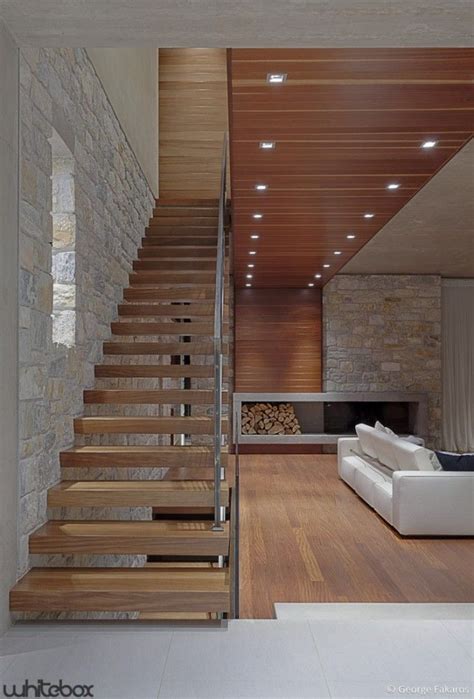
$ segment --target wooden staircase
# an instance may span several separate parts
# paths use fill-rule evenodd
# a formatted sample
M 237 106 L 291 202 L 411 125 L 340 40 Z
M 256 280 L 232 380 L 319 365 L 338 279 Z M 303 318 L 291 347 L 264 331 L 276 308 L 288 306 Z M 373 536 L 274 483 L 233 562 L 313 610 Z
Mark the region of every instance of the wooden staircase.
M 56 557 L 53 566 L 33 568 L 11 590 L 11 609 L 16 612 L 49 612 L 78 613 L 127 612 L 148 619 L 192 618 L 207 619 L 230 613 L 229 526 L 230 485 L 224 480 L 221 485 L 221 503 L 227 514 L 221 531 L 213 530 L 214 483 L 213 412 L 214 396 L 213 359 L 214 302 L 218 220 L 218 200 L 176 201 L 158 201 L 130 276 L 130 284 L 118 309 L 118 321 L 111 323 L 112 339 L 104 344 L 104 361 L 95 369 L 96 387 L 84 391 L 84 415 L 75 419 L 76 446 L 60 454 L 62 481 L 48 491 L 48 505 L 51 519 L 30 536 L 30 553 Z M 96 557 L 112 556 L 110 567 L 96 566 Z M 75 566 L 74 556 L 88 557 L 86 567 Z M 57 567 L 56 555 L 67 557 L 63 567 Z M 122 555 L 133 564 L 121 565 Z M 227 454 L 224 449 L 222 465 L 227 465 Z M 223 417 L 223 430 L 227 431 L 227 419 Z M 120 520 L 113 515 L 120 509 Z

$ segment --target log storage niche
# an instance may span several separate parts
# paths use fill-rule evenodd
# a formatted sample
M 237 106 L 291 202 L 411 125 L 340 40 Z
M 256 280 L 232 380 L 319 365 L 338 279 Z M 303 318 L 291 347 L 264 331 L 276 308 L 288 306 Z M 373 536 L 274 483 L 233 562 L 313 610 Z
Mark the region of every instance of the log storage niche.
M 242 424 L 242 434 L 249 435 L 296 435 L 301 434 L 301 429 L 292 404 L 288 403 L 263 403 L 246 403 L 242 405 L 241 426 Z

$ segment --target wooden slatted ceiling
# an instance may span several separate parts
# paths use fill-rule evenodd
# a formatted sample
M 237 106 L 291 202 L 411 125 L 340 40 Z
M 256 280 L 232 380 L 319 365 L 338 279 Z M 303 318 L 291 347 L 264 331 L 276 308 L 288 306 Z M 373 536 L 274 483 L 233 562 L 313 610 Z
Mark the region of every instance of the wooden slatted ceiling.
M 175 198 L 218 197 L 220 185 L 220 168 L 222 153 L 223 136 L 228 127 L 226 56 L 226 49 L 160 49 L 159 56 L 160 65 L 159 104 L 160 140 L 159 159 L 160 198 Z
M 472 137 L 474 125 L 474 101 L 473 97 L 474 55 L 473 49 L 234 49 L 230 50 L 232 179 L 236 282 L 241 288 L 246 282 L 255 287 L 302 287 L 311 282 L 322 286 L 405 205 L 408 200 Z M 287 81 L 280 86 L 266 83 L 267 73 L 287 73 Z M 275 150 L 261 150 L 259 141 L 276 141 Z M 426 150 L 420 146 L 427 140 L 436 140 L 436 147 Z M 258 182 L 269 186 L 265 193 L 254 190 Z M 398 190 L 387 191 L 388 183 L 400 183 Z M 253 213 L 263 213 L 262 220 L 253 220 Z M 364 213 L 375 213 L 372 219 L 364 219 Z M 250 234 L 259 234 L 259 240 L 251 240 Z M 258 253 L 250 258 L 249 250 Z M 244 278 L 251 272 L 253 280 Z

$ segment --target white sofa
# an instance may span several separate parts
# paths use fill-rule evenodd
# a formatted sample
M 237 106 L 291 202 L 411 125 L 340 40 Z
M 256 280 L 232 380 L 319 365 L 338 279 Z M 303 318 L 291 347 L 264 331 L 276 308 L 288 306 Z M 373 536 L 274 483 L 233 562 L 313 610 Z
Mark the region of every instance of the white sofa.
M 357 438 L 342 438 L 338 440 L 338 472 L 340 477 L 383 518 L 402 535 L 421 536 L 459 536 L 474 535 L 474 472 L 458 472 L 435 470 L 430 457 L 432 453 L 423 447 L 415 445 L 397 437 L 386 434 L 366 425 L 357 425 Z

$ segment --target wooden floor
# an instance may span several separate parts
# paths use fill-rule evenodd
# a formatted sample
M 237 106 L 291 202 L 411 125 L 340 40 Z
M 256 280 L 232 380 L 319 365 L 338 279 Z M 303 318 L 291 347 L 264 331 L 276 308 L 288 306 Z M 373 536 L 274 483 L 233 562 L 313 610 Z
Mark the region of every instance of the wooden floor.
M 240 618 L 270 618 L 274 616 L 273 606 L 276 602 L 474 602 L 474 543 L 468 539 L 402 538 L 346 485 L 337 477 L 336 457 L 332 455 L 273 455 L 245 455 L 240 457 L 241 532 L 240 537 Z

